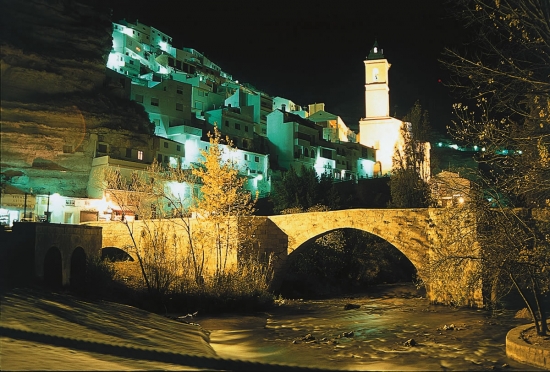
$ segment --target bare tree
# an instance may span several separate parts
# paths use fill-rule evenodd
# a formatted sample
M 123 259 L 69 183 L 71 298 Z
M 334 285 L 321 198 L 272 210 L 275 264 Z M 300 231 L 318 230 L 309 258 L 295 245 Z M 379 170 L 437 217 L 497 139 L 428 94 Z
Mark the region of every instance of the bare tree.
M 479 146 L 478 198 L 472 198 L 477 217 L 484 271 L 490 281 L 501 289 L 514 286 L 523 298 L 534 319 L 539 334 L 546 334 L 548 329 L 542 295 L 548 291 L 548 273 L 550 258 L 550 239 L 547 231 L 548 221 L 542 222 L 539 214 L 529 208 L 549 207 L 550 201 L 550 2 L 545 0 L 456 0 L 450 3 L 454 13 L 464 24 L 473 40 L 462 50 L 446 49 L 442 62 L 454 76 L 449 85 L 464 101 L 454 105 L 457 119 L 448 129 L 455 139 L 465 145 Z

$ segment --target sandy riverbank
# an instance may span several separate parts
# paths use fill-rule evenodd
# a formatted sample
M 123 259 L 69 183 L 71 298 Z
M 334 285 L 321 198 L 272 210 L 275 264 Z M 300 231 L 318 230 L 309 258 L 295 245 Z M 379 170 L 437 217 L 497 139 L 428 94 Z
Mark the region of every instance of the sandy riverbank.
M 4 329 L 0 338 L 0 369 L 5 370 L 178 370 L 190 369 L 182 364 L 162 361 L 152 361 L 143 350 L 156 350 L 161 357 L 163 352 L 195 355 L 199 357 L 214 358 L 218 356 L 209 344 L 208 333 L 196 326 L 185 324 L 129 306 L 108 302 L 87 302 L 77 298 L 63 294 L 53 294 L 24 289 L 11 291 L 2 295 L 0 306 L 0 326 Z M 117 351 L 120 356 L 102 353 L 98 345 Z M 11 330 L 22 331 L 23 337 L 5 337 Z M 48 343 L 35 341 L 44 335 L 51 336 Z M 72 342 L 73 339 L 86 342 Z M 163 360 L 171 360 L 167 358 L 156 358 Z

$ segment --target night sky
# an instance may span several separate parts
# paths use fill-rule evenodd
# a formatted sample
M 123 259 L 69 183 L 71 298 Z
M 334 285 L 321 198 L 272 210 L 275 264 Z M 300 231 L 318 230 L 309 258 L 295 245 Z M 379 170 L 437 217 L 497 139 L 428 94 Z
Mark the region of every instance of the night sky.
M 299 1 L 204 1 L 175 3 L 121 0 L 113 3 L 113 21 L 124 19 L 133 22 L 137 19 L 170 35 L 176 48 L 191 47 L 204 54 L 241 83 L 247 82 L 273 96 L 282 96 L 302 105 L 324 101 L 326 110 L 342 117 L 348 126 L 356 130 L 358 121 L 364 114 L 364 60 L 376 38 L 390 64 L 390 115 L 401 118 L 417 99 L 430 112 L 432 128 L 443 130 L 451 118 L 451 105 L 453 100 L 444 84 L 447 74 L 437 61 L 444 47 L 458 45 L 461 33 L 460 26 L 450 16 L 442 0 L 331 1 L 313 5 Z

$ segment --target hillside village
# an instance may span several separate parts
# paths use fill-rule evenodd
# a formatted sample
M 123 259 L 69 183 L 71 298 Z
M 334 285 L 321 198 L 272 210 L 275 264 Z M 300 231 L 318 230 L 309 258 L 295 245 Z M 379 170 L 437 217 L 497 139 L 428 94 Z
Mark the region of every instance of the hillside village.
M 16 133 L 24 126 L 17 122 L 29 105 L 7 110 L 2 130 L 7 140 L 2 142 L 3 197 L 0 212 L 1 223 L 10 225 L 16 220 L 47 220 L 58 223 L 75 223 L 116 218 L 116 209 L 97 178 L 103 169 L 116 168 L 127 174 L 134 170 L 143 171 L 155 160 L 164 166 L 188 169 L 200 160 L 200 150 L 207 150 L 209 143 L 208 133 L 213 131 L 214 126 L 231 139 L 238 151 L 225 153 L 237 162 L 241 174 L 247 177 L 246 190 L 265 198 L 272 192 L 273 180 L 292 167 L 299 172 L 302 166 L 315 169 L 317 175 L 328 173 L 337 181 L 350 181 L 390 175 L 394 151 L 402 143 L 401 130 L 404 122 L 389 116 L 389 63 L 375 40 L 365 59 L 365 117 L 359 121 L 359 133 L 352 132 L 340 117 L 325 110 L 324 103 L 312 103 L 302 107 L 288 98 L 272 96 L 247 83 L 240 83 L 217 65 L 195 49 L 174 47 L 172 37 L 150 25 L 122 20 L 112 24 L 112 46 L 108 56 L 102 84 L 114 96 L 123 101 L 132 101 L 142 106 L 151 124 L 151 128 L 130 130 L 97 124 L 77 106 L 64 113 L 72 118 L 72 124 L 48 115 L 41 115 L 38 125 L 41 136 L 29 136 L 27 146 L 33 148 L 32 154 L 21 154 Z M 429 180 L 429 144 L 425 142 L 427 157 L 422 175 Z

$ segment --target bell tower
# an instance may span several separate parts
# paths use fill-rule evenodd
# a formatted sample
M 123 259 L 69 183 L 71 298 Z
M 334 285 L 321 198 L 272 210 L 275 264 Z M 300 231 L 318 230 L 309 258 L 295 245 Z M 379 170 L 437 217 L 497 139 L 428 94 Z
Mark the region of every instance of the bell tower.
M 383 55 L 383 50 L 379 48 L 376 40 L 364 62 L 365 66 L 365 119 L 381 118 L 385 118 L 389 117 L 389 96 L 388 73 L 390 65 Z

